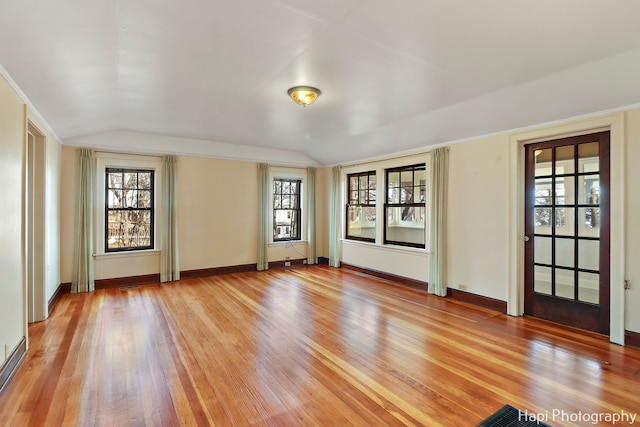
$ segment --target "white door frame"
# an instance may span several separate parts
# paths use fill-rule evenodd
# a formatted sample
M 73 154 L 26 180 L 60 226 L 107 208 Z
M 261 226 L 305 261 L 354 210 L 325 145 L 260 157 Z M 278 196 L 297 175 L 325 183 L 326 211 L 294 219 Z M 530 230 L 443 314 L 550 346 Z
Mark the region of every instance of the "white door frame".
M 509 227 L 509 258 L 508 315 L 519 316 L 524 312 L 524 179 L 524 144 L 606 130 L 610 130 L 610 148 L 611 174 L 610 179 L 611 221 L 610 283 L 611 289 L 610 314 L 610 341 L 624 346 L 625 330 L 624 322 L 625 312 L 624 278 L 625 274 L 625 246 L 624 197 L 625 187 L 624 152 L 625 146 L 624 112 L 597 117 L 525 131 L 510 136 L 510 150 Z
M 46 263 L 45 240 L 45 223 L 46 217 L 45 212 L 46 140 L 44 134 L 29 121 L 27 128 L 25 143 L 25 219 L 25 262 L 26 266 L 25 277 L 25 287 L 27 318 L 28 323 L 45 320 L 48 315 L 48 303 L 46 297 Z

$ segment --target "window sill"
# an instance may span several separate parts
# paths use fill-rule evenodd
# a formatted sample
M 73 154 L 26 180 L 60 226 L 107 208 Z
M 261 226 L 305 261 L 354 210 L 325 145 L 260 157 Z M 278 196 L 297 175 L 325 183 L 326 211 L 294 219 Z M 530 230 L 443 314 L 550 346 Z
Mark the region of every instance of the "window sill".
M 161 251 L 158 249 L 149 249 L 145 250 L 137 250 L 117 252 L 105 253 L 99 253 L 93 255 L 94 259 L 98 260 L 103 259 L 126 258 L 137 257 L 142 257 L 155 256 L 159 255 Z
M 271 242 L 267 245 L 270 247 L 287 246 L 292 245 L 296 246 L 297 245 L 305 245 L 305 247 L 308 243 L 308 241 L 304 240 L 293 240 L 289 241 L 281 241 Z
M 405 253 L 409 252 L 415 254 L 428 255 L 429 253 L 428 249 L 410 247 L 406 246 L 387 244 L 382 245 L 370 242 L 359 241 L 355 240 L 347 239 L 341 239 L 341 242 L 348 245 L 361 246 L 373 249 L 381 250 L 386 251 L 404 252 Z

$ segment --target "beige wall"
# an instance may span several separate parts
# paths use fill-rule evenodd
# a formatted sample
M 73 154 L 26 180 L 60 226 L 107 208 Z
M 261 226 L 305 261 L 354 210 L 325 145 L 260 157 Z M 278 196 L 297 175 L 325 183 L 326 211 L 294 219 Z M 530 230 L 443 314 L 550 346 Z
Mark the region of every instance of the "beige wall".
M 514 159 L 511 155 L 512 135 L 504 135 L 450 145 L 449 246 L 448 286 L 455 288 L 463 284 L 469 292 L 505 301 L 509 299 L 510 273 L 509 269 L 510 245 L 510 196 L 514 183 L 510 182 Z M 181 270 L 185 270 L 256 263 L 257 204 L 257 163 L 251 162 L 182 156 L 179 163 L 178 184 Z M 636 197 L 635 183 L 640 181 L 640 169 L 633 167 L 640 159 L 640 109 L 625 113 L 625 197 L 622 208 L 626 219 L 624 233 L 626 257 L 626 277 L 632 281 L 632 289 L 625 292 L 625 329 L 640 332 L 640 295 L 637 285 L 640 281 L 640 264 L 633 261 L 640 256 L 640 224 L 634 219 L 640 216 L 640 197 Z M 408 251 L 388 251 L 359 244 L 343 246 L 343 261 L 400 275 L 426 280 L 428 255 Z M 328 257 L 329 194 L 332 176 L 331 168 L 319 168 L 317 178 L 317 256 Z M 70 281 L 72 249 L 73 200 L 68 192 L 62 192 L 61 237 L 61 281 Z M 136 261 L 123 255 L 122 259 L 113 261 L 101 278 L 157 272 L 156 264 Z M 74 168 L 74 148 L 64 147 L 62 151 L 61 179 L 63 188 L 73 188 Z M 284 253 L 281 247 L 271 247 L 269 260 L 280 260 Z M 297 257 L 293 252 L 286 256 Z
M 346 166 L 341 169 L 341 178 L 342 198 L 340 204 L 340 211 L 342 217 L 340 235 L 344 236 L 345 232 L 344 219 L 345 214 L 347 177 L 348 174 L 375 170 L 377 175 L 378 201 L 376 208 L 376 244 L 359 242 L 359 241 L 344 239 L 341 245 L 341 262 L 365 268 L 380 271 L 425 282 L 428 281 L 429 263 L 428 249 L 419 249 L 407 247 L 383 245 L 384 235 L 383 231 L 385 219 L 384 203 L 385 169 L 421 163 L 429 164 L 430 156 L 424 152 L 411 155 L 406 155 Z
M 470 292 L 506 301 L 509 300 L 509 284 L 515 277 L 510 275 L 508 259 L 513 255 L 510 250 L 520 244 L 522 237 L 509 226 L 515 222 L 509 212 L 515 212 L 510 197 L 519 183 L 512 180 L 509 170 L 517 160 L 511 156 L 514 141 L 509 134 L 452 145 L 451 150 L 449 211 L 449 286 L 456 289 L 461 284 L 467 286 Z M 612 188 L 612 216 L 621 212 L 625 220 L 621 228 L 617 222 L 612 229 L 612 264 L 619 258 L 619 247 L 623 248 L 625 272 L 617 274 L 616 265 L 612 265 L 612 319 L 614 327 L 620 310 L 624 310 L 624 330 L 640 332 L 640 289 L 637 285 L 640 281 L 640 264 L 634 261 L 640 257 L 640 223 L 635 219 L 640 217 L 640 198 L 635 184 L 640 182 L 640 170 L 635 166 L 640 160 L 640 109 L 624 113 L 620 126 L 624 133 L 622 144 L 625 152 L 624 159 L 618 153 L 620 143 L 612 147 L 612 185 L 625 185 L 623 194 L 619 188 Z M 532 135 L 536 133 L 552 135 L 566 130 L 581 131 L 595 129 L 594 124 L 612 122 L 617 123 L 617 116 L 605 116 L 558 126 L 528 131 Z M 632 287 L 619 298 L 622 281 L 621 275 L 630 280 Z M 615 177 L 622 172 L 622 182 Z
M 469 292 L 507 301 L 508 265 L 509 179 L 509 137 L 505 135 L 476 141 L 452 145 L 450 149 L 448 248 L 448 286 L 457 289 L 462 284 Z
M 12 352 L 26 333 L 25 299 L 23 293 L 23 264 L 22 223 L 23 201 L 22 197 L 23 181 L 23 152 L 25 132 L 25 112 L 24 103 L 1 75 L 0 78 L 0 170 L 2 174 L 0 181 L 0 246 L 0 332 L 0 366 L 6 359 L 7 355 Z
M 625 164 L 626 177 L 625 184 L 625 201 L 626 205 L 625 214 L 625 232 L 626 254 L 625 260 L 626 268 L 626 278 L 630 280 L 631 288 L 625 292 L 625 328 L 640 333 L 640 220 L 640 167 L 637 167 L 640 163 L 640 108 L 626 113 L 625 118 L 626 129 Z
M 257 263 L 257 190 L 257 164 L 253 162 L 196 157 L 180 156 L 178 164 L 178 199 L 179 245 L 180 267 L 181 271 L 250 264 Z M 95 279 L 101 279 L 159 273 L 158 252 L 142 254 L 125 253 L 101 255 L 95 259 Z M 60 277 L 62 282 L 70 282 L 73 256 L 73 234 L 75 198 L 72 191 L 63 191 L 61 197 Z M 75 188 L 75 147 L 64 146 L 62 150 L 61 161 L 61 176 L 62 188 Z M 306 244 L 299 244 L 295 248 L 279 243 L 269 247 L 269 261 L 280 261 L 288 257 L 295 259 L 306 256 Z M 317 217 L 318 256 L 327 256 L 324 241 L 326 216 L 322 214 Z M 324 173 L 319 169 L 317 189 L 319 210 L 325 199 Z
M 188 157 L 180 157 L 178 167 L 178 179 L 180 263 L 181 270 L 187 270 L 257 263 L 257 163 L 204 158 Z

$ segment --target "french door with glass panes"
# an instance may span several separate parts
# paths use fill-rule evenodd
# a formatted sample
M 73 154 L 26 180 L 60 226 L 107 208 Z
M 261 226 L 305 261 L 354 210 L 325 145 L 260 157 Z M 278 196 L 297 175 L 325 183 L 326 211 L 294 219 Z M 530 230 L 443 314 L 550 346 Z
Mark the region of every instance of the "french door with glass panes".
M 608 334 L 610 314 L 609 253 L 610 246 L 609 215 L 609 132 L 601 132 L 526 145 L 525 196 L 525 314 L 580 328 Z

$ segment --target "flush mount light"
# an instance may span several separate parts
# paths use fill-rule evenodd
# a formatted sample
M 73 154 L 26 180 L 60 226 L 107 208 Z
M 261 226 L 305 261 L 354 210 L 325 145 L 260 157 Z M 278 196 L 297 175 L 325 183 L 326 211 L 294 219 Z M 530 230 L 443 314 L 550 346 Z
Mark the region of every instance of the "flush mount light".
M 303 107 L 312 104 L 321 93 L 319 89 L 313 87 L 307 86 L 296 86 L 289 89 L 287 93 L 296 103 L 303 106 Z

